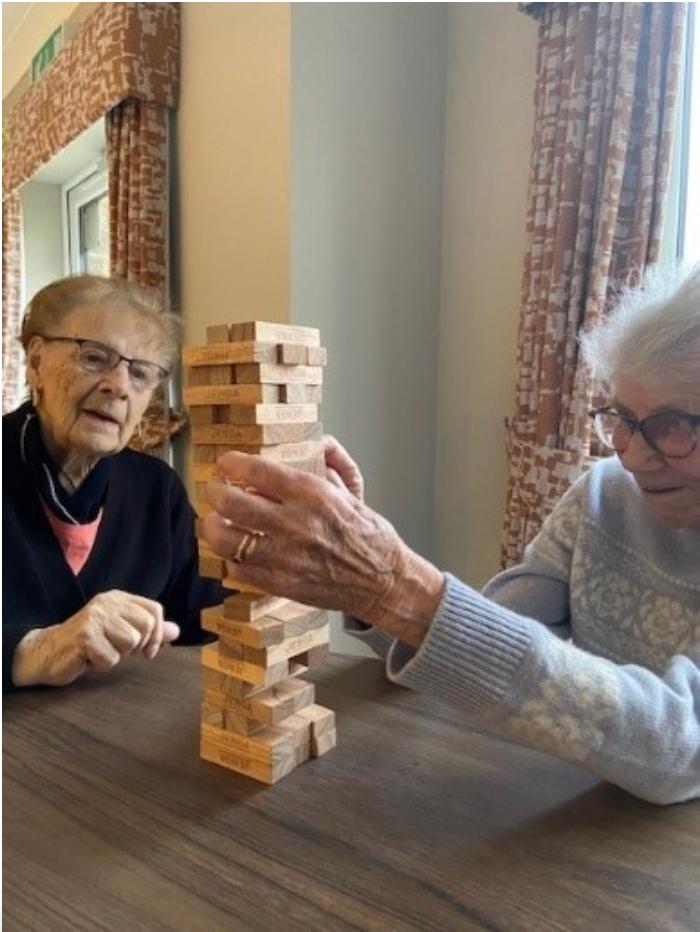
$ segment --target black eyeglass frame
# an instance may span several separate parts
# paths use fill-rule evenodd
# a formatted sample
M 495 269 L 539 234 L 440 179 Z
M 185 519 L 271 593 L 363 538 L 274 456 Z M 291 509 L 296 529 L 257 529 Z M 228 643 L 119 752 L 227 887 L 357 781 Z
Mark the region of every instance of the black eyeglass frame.
M 126 362 L 129 375 L 133 382 L 131 367 L 135 363 L 156 371 L 159 375 L 155 382 L 148 388 L 154 388 L 171 374 L 168 370 L 156 363 L 142 359 L 125 357 L 112 347 L 95 340 L 84 338 L 73 338 L 65 336 L 56 336 L 41 334 L 36 334 L 47 342 L 65 342 L 77 344 L 80 351 L 85 344 L 92 345 L 107 352 L 116 361 L 104 371 L 111 371 L 122 362 Z
M 694 415 L 684 411 L 676 410 L 663 411 L 640 420 L 630 415 L 621 414 L 614 406 L 605 406 L 589 411 L 588 415 L 595 424 L 596 415 L 609 414 L 615 415 L 630 428 L 630 441 L 638 429 L 649 447 L 661 456 L 667 459 L 683 459 L 691 455 L 698 446 L 698 433 L 697 429 L 700 425 L 700 415 Z M 649 437 L 647 431 L 648 422 L 670 415 L 675 416 L 690 424 L 695 433 L 695 439 L 689 451 L 680 455 L 668 454 L 658 448 L 654 440 Z M 616 447 L 609 446 L 597 432 L 600 440 L 612 449 Z

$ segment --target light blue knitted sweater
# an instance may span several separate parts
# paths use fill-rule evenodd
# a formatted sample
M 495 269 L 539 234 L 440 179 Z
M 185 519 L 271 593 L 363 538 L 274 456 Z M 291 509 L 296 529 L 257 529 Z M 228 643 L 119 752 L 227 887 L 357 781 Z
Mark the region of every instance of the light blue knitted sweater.
M 481 594 L 449 575 L 442 600 L 421 649 L 416 651 L 375 628 L 367 629 L 348 619 L 347 628 L 387 658 L 387 676 L 399 684 L 435 694 L 462 708 L 474 724 L 565 759 L 656 804 L 678 802 L 700 795 L 700 530 L 668 530 L 655 523 L 634 481 L 615 457 L 597 463 L 563 498 L 527 550 L 523 563 L 492 578 Z

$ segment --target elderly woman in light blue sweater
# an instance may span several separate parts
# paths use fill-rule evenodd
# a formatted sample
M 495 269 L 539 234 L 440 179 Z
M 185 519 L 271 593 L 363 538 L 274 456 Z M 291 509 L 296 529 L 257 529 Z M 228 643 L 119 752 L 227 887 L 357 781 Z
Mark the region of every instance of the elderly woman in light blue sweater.
M 223 480 L 210 483 L 208 494 L 217 512 L 205 520 L 205 533 L 213 549 L 227 558 L 244 549 L 250 556 L 235 570 L 240 579 L 275 594 L 348 613 L 348 627 L 386 658 L 387 675 L 397 683 L 437 695 L 464 710 L 467 721 L 561 757 L 656 804 L 678 802 L 700 796 L 700 268 L 681 274 L 651 274 L 642 288 L 625 294 L 615 314 L 582 340 L 584 353 L 608 391 L 608 403 L 592 414 L 598 436 L 616 454 L 599 462 L 567 492 L 527 550 L 522 564 L 495 576 L 481 593 L 436 568 L 407 547 L 388 523 L 362 502 L 363 481 L 357 466 L 335 440 L 326 439 L 329 483 L 241 453 L 228 453 L 218 461 Z M 263 533 L 252 550 L 239 546 L 252 528 Z

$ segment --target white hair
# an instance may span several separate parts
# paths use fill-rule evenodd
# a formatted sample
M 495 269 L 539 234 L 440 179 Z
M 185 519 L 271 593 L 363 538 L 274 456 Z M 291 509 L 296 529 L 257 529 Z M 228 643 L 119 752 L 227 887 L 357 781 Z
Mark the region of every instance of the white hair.
M 580 343 L 586 361 L 596 378 L 609 386 L 622 374 L 633 376 L 644 382 L 676 382 L 700 384 L 700 263 L 690 267 L 676 266 L 669 268 L 653 267 L 648 270 L 641 285 L 623 290 L 613 312 L 594 328 L 580 335 Z

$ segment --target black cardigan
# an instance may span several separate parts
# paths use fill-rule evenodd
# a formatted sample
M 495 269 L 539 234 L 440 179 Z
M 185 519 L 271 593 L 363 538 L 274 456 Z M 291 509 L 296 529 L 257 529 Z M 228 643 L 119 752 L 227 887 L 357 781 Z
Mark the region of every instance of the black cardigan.
M 102 517 L 91 554 L 77 576 L 71 571 L 21 459 L 19 438 L 21 426 L 29 408 L 26 404 L 3 418 L 3 690 L 12 689 L 11 672 L 15 647 L 29 630 L 66 621 L 98 593 L 117 588 L 155 600 L 163 604 L 165 618 L 179 623 L 182 633 L 177 643 L 198 643 L 207 638 L 199 625 L 199 609 L 222 601 L 225 592 L 217 581 L 199 577 L 193 513 L 183 485 L 175 472 L 160 460 L 128 449 L 114 455 Z

